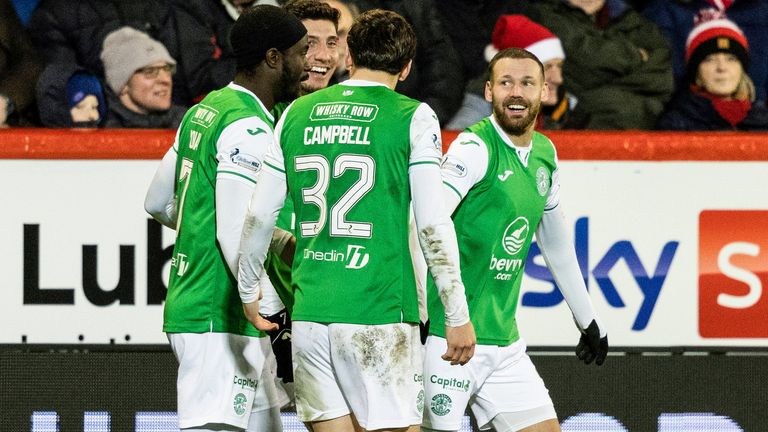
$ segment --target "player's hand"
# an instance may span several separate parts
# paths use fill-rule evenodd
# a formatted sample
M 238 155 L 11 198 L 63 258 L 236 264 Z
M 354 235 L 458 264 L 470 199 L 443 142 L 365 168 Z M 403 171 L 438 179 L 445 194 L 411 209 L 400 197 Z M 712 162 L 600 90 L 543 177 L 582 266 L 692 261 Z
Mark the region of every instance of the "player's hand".
M 296 249 L 296 237 L 291 236 L 280 255 L 281 260 L 287 264 L 287 265 L 292 266 Z
M 575 351 L 578 358 L 588 365 L 593 361 L 599 366 L 605 361 L 608 351 L 608 341 L 607 334 L 601 338 L 600 335 L 601 331 L 595 319 L 594 319 L 586 329 L 580 329 L 581 333 L 580 340 Z
M 243 309 L 246 317 L 251 324 L 257 329 L 263 331 L 270 331 L 275 330 L 279 328 L 278 324 L 269 321 L 262 317 L 259 313 L 259 301 L 255 301 L 250 303 L 243 303 Z
M 450 361 L 451 365 L 464 365 L 471 359 L 474 354 L 476 342 L 476 337 L 473 325 L 470 321 L 463 325 L 456 327 L 446 326 L 447 352 L 440 357 L 446 361 Z

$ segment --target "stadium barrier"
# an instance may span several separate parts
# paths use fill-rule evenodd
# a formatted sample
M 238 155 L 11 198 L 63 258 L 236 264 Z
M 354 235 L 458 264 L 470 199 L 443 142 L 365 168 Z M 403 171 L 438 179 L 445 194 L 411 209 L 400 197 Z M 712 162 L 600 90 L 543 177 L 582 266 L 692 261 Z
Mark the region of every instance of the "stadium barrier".
M 571 223 L 578 257 L 595 306 L 608 326 L 612 345 L 627 348 L 610 356 L 603 368 L 583 367 L 572 354 L 558 354 L 561 347 L 574 345 L 579 338 L 566 307 L 534 244 L 527 263 L 518 321 L 534 360 L 550 390 L 565 431 L 762 431 L 768 409 L 764 386 L 768 383 L 768 272 L 764 271 L 768 253 L 768 135 L 738 133 L 550 132 L 561 162 L 562 199 Z M 0 214 L 0 262 L 4 263 L 0 294 L 0 386 L 0 430 L 66 431 L 71 430 L 175 430 L 175 362 L 161 331 L 162 307 L 172 251 L 173 233 L 148 219 L 142 208 L 143 196 L 158 162 L 173 140 L 173 131 L 0 129 L 0 179 L 4 209 Z M 442 131 L 444 148 L 458 133 Z M 286 411 L 286 422 L 296 422 Z

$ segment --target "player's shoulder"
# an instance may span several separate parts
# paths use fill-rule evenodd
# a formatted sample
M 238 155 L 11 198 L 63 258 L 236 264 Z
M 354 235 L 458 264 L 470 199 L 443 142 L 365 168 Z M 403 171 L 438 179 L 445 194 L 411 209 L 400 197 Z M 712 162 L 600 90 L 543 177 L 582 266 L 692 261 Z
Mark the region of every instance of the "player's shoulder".
M 543 154 L 551 157 L 556 158 L 557 151 L 555 146 L 552 140 L 541 132 L 535 131 L 534 132 L 532 140 L 534 150 Z

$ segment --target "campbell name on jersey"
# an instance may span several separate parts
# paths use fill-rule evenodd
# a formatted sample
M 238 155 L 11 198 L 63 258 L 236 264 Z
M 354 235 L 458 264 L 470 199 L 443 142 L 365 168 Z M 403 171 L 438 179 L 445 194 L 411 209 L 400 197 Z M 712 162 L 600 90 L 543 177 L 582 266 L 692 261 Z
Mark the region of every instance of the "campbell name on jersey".
M 418 322 L 418 305 L 413 271 L 408 246 L 408 229 L 410 194 L 408 172 L 411 153 L 410 133 L 415 112 L 422 104 L 379 85 L 352 85 L 346 83 L 324 89 L 298 99 L 286 112 L 278 131 L 283 160 L 278 168 L 284 172 L 295 210 L 297 246 L 292 275 L 295 291 L 294 320 L 367 324 L 381 324 L 399 322 Z
M 264 336 L 248 322 L 244 315 L 235 277 L 227 265 L 216 237 L 216 208 L 215 191 L 217 178 L 224 176 L 239 181 L 254 183 L 261 166 L 265 143 L 273 139 L 272 119 L 256 96 L 240 86 L 231 85 L 211 93 L 187 112 L 177 135 L 176 150 L 178 154 L 176 173 L 176 194 L 178 210 L 178 226 L 164 315 L 164 331 L 174 333 L 222 332 L 254 336 Z
M 445 158 L 442 167 L 444 183 L 461 196 L 462 200 L 453 215 L 460 255 L 461 273 L 465 286 L 470 316 L 476 332 L 478 343 L 505 346 L 515 342 L 519 337 L 515 316 L 526 257 L 534 234 L 548 201 L 553 175 L 556 171 L 556 152 L 550 140 L 538 132 L 534 133 L 530 149 L 520 151 L 503 139 L 495 122 L 489 117 L 463 132 L 451 146 L 484 146 L 487 150 L 487 168 L 475 184 L 463 196 L 461 187 L 456 186 L 467 174 L 468 168 L 460 158 L 452 158 L 450 149 Z M 444 337 L 444 312 L 431 276 L 428 281 L 429 314 L 432 321 L 430 332 Z

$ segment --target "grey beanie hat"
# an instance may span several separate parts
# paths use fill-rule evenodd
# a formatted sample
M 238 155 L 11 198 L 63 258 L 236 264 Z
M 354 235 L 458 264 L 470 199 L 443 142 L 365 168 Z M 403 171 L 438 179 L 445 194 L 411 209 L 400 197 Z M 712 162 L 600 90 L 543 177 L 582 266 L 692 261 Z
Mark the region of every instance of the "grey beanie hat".
M 100 57 L 103 63 L 107 84 L 117 95 L 136 71 L 158 61 L 164 61 L 175 66 L 176 61 L 172 58 L 163 44 L 146 34 L 131 27 L 124 26 L 108 34 L 104 40 Z

